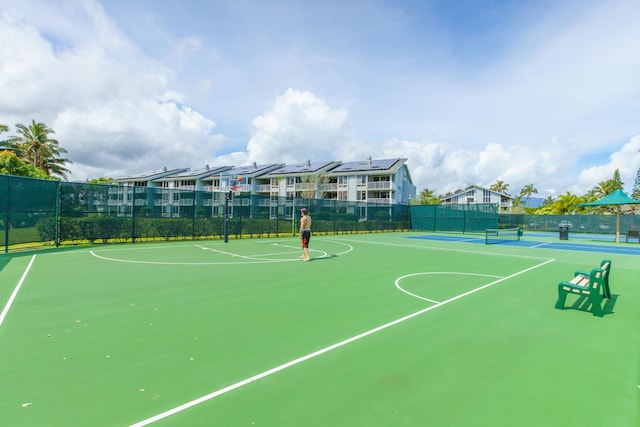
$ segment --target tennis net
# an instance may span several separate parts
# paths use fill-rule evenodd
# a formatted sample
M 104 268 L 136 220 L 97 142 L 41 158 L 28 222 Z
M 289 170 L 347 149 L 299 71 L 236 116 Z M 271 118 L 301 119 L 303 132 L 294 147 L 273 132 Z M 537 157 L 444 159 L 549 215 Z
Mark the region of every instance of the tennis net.
M 518 227 L 512 227 L 514 228 L 492 229 L 485 229 L 485 244 L 494 244 L 510 242 L 515 241 L 519 241 L 523 233 L 522 228 Z

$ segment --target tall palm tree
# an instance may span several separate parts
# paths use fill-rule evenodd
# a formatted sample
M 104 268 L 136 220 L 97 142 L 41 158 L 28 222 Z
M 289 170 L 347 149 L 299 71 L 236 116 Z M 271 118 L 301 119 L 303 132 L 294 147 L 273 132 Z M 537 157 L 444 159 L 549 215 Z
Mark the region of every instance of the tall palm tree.
M 531 195 L 534 194 L 538 194 L 538 191 L 533 184 L 528 184 L 523 187 L 523 188 L 520 193 L 521 196 L 525 196 L 526 198 L 526 206 L 529 207 L 529 203 Z
M 491 184 L 490 190 L 500 193 L 504 193 L 505 194 L 509 187 L 509 184 L 505 184 L 503 180 L 497 180 L 492 186 Z
M 62 154 L 67 153 L 67 150 L 59 146 L 59 142 L 49 136 L 55 132 L 42 123 L 38 123 L 33 120 L 31 124 L 27 126 L 20 124 L 16 125 L 18 135 L 9 140 L 10 145 L 16 150 L 21 159 L 27 161 L 37 168 L 41 169 L 49 176 L 58 176 L 66 180 L 68 171 L 64 166 L 68 163 L 73 163 L 68 159 L 60 157 Z

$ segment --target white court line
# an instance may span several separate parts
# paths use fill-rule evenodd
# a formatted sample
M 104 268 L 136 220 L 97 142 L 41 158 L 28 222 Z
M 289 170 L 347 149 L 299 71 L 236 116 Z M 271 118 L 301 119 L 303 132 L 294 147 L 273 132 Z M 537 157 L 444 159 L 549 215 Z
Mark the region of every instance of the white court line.
M 91 255 L 97 258 L 102 259 L 107 261 L 137 264 L 166 265 L 242 265 L 247 264 L 272 263 L 299 261 L 299 259 L 261 259 L 251 258 L 235 254 L 227 254 L 246 260 L 242 261 L 218 262 L 181 262 L 159 261 L 151 261 L 133 260 L 114 258 L 110 258 L 105 256 L 99 255 L 93 251 L 90 251 Z M 201 247 L 201 249 L 205 250 L 218 251 L 210 248 Z
M 535 256 L 515 254 L 490 252 L 484 251 L 466 250 L 454 248 L 448 248 L 424 245 L 410 244 L 402 244 L 378 242 L 366 241 L 367 240 L 358 241 L 346 239 L 343 241 L 356 242 L 360 244 L 367 244 L 383 246 L 401 247 L 408 248 L 446 252 L 466 253 L 487 256 L 491 256 L 510 257 L 526 259 L 534 259 L 541 260 L 550 259 L 547 257 Z M 407 237 L 397 237 L 397 239 L 407 239 Z
M 206 250 L 242 259 L 254 261 L 271 262 L 284 262 L 293 261 L 296 259 L 283 259 L 263 258 L 260 257 L 264 257 L 276 255 L 283 255 L 293 254 L 293 252 L 279 253 L 263 254 L 247 255 L 243 255 L 235 253 L 220 250 L 213 248 L 205 247 L 207 246 L 196 245 L 196 247 Z
M 478 276 L 485 277 L 502 278 L 502 276 L 483 274 L 477 273 L 455 272 L 422 272 L 418 273 L 414 273 L 402 276 L 395 280 L 395 286 L 401 291 L 413 297 L 430 302 L 437 304 L 441 302 L 422 297 L 406 290 L 400 286 L 400 281 L 406 278 L 411 277 L 422 275 L 459 275 Z
M 31 267 L 35 260 L 36 256 L 37 255 L 33 255 L 29 263 L 22 276 L 9 299 L 2 312 L 0 315 L 0 326 L 1 326 L 10 308 L 22 285 Z
M 231 391 L 308 360 L 373 334 L 427 312 L 472 294 L 506 280 L 540 267 L 556 260 L 554 259 L 549 259 L 544 262 L 489 283 L 431 306 L 365 332 L 337 343 L 288 362 L 243 380 L 181 405 L 131 425 L 130 427 L 142 427 L 176 414 L 190 408 Z
M 242 255 L 197 244 L 192 246 L 202 249 L 241 259 L 239 261 L 205 262 L 183 262 L 161 261 L 148 261 L 113 258 L 98 254 L 93 250 L 88 251 L 94 257 L 108 261 L 136 264 L 165 265 L 236 265 L 253 264 L 270 263 L 293 262 L 298 262 L 301 260 L 297 257 L 286 259 L 259 258 L 263 256 L 266 257 L 275 254 L 251 255 Z M 327 241 L 336 243 L 347 247 L 348 249 L 337 253 L 337 255 L 342 255 L 353 251 L 353 246 L 347 243 L 335 240 L 327 239 L 321 239 L 321 241 Z M 317 259 L 330 257 L 327 252 L 310 248 L 311 252 L 319 252 L 324 255 L 315 258 Z M 274 243 L 270 243 L 275 246 L 280 246 L 297 250 L 300 248 Z M 282 254 L 281 252 L 274 255 Z
M 325 258 L 329 257 L 329 254 L 327 252 L 311 248 L 309 248 L 309 252 L 313 253 L 314 252 L 318 252 L 324 254 L 319 257 L 314 257 L 317 258 Z M 292 246 L 279 244 L 277 243 L 273 243 L 274 246 L 278 246 L 282 247 L 289 248 L 297 250 L 302 249 L 297 247 Z
M 531 248 L 536 248 L 548 245 L 552 243 L 553 242 L 543 242 L 545 243 L 541 243 L 537 245 L 531 246 Z

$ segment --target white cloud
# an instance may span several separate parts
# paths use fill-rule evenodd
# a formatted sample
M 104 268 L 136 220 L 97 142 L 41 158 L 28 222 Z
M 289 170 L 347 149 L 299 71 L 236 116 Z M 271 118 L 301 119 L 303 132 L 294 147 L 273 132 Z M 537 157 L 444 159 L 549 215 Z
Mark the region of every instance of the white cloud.
M 2 67 L 0 111 L 5 112 L 2 116 L 10 125 L 30 122 L 32 118 L 45 123 L 56 132 L 55 137 L 68 152 L 66 157 L 72 160 L 70 180 L 81 180 L 103 176 L 116 176 L 155 169 L 160 167 L 203 166 L 207 158 L 227 141 L 224 135 L 214 135 L 215 123 L 182 103 L 183 96 L 171 88 L 175 83 L 175 76 L 173 72 L 136 51 L 119 33 L 97 3 L 85 1 L 83 18 L 93 23 L 85 36 L 67 46 L 56 46 L 32 27 L 3 16 L 4 21 L 0 27 L 0 38 L 15 42 L 0 44 L 0 57 L 11 59 Z
M 274 103 L 266 113 L 253 119 L 255 131 L 247 145 L 248 161 L 265 162 L 292 163 L 304 161 L 308 159 L 315 161 L 336 160 L 345 150 L 345 146 L 352 144 L 348 136 L 348 116 L 345 110 L 333 110 L 322 100 L 311 93 L 289 89 L 282 95 L 277 97 Z
M 618 169 L 620 173 L 621 179 L 625 185 L 625 190 L 629 193 L 632 191 L 638 171 L 640 170 L 640 135 L 633 138 L 618 151 L 611 154 L 608 160 L 608 163 L 588 168 L 581 172 L 578 179 L 578 185 L 582 188 L 590 189 L 602 182 L 612 178 L 615 170 Z

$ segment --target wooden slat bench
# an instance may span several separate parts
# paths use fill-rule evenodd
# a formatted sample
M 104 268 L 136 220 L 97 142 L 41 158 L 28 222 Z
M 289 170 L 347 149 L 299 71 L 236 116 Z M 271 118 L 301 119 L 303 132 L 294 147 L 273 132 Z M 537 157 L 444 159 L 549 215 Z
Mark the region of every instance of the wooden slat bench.
M 591 310 L 594 316 L 603 317 L 602 302 L 603 298 L 610 298 L 609 280 L 611 265 L 611 259 L 606 259 L 601 262 L 601 267 L 592 269 L 589 273 L 582 271 L 575 271 L 573 280 L 567 281 L 563 281 L 558 284 L 558 299 L 554 308 L 560 309 L 564 309 L 566 298 L 568 294 L 575 294 L 579 296 L 587 297 L 591 303 Z

